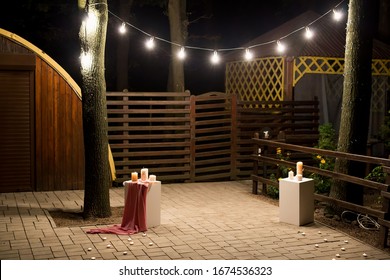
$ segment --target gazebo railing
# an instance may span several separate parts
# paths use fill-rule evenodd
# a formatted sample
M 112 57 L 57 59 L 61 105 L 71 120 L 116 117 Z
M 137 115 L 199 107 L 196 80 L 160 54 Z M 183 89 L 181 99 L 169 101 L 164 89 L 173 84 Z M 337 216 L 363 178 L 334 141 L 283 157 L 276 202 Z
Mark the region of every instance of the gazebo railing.
M 375 217 L 380 225 L 380 236 L 379 245 L 385 248 L 389 246 L 388 240 L 390 224 L 390 159 L 380 158 L 341 152 L 288 144 L 281 140 L 260 139 L 257 132 L 252 139 L 253 147 L 253 153 L 251 157 L 253 161 L 253 169 L 251 177 L 253 183 L 252 194 L 258 194 L 259 190 L 259 182 L 262 186 L 261 191 L 262 194 L 267 194 L 267 184 L 278 188 L 278 182 L 269 178 L 270 171 L 275 171 L 278 166 L 284 166 L 288 168 L 294 169 L 297 162 L 278 158 L 275 151 L 279 149 L 286 151 L 294 155 L 294 160 L 306 160 L 304 167 L 304 176 L 308 174 L 316 174 L 337 180 L 355 184 L 371 189 L 376 190 L 380 196 L 382 203 L 381 209 L 377 209 L 366 205 L 360 205 L 331 197 L 327 195 L 316 193 L 314 195 L 314 200 L 330 203 L 344 209 L 368 215 Z M 369 165 L 381 166 L 386 175 L 386 182 L 382 183 L 355 176 L 339 173 L 332 170 L 327 170 L 314 166 L 313 162 L 310 162 L 310 158 L 314 158 L 317 156 L 359 162 Z

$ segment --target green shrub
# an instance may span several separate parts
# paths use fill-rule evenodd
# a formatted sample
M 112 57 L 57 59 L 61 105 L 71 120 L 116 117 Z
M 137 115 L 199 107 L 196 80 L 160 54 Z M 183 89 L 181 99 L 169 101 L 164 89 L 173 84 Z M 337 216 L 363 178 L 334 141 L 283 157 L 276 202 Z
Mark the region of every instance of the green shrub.
M 336 137 L 336 133 L 331 123 L 327 123 L 319 126 L 319 137 L 318 144 L 316 148 L 328 150 L 336 150 L 337 146 Z M 331 185 L 331 178 L 317 174 L 313 173 L 309 176 L 314 180 L 315 188 L 315 193 L 329 193 Z M 320 169 L 329 170 L 333 171 L 335 161 L 333 157 L 324 157 L 320 155 L 315 155 L 314 158 L 317 162 Z

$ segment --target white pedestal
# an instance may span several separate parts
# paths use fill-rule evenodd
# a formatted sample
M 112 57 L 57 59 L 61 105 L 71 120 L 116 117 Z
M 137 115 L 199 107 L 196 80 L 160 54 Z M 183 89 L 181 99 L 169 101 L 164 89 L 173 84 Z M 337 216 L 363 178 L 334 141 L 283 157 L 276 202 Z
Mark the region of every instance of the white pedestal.
M 279 180 L 279 202 L 280 218 L 280 222 L 283 222 L 300 226 L 314 222 L 314 183 L 313 179 L 303 178 L 301 182 L 295 179 L 292 180 L 287 178 Z
M 148 228 L 151 228 L 160 225 L 161 221 L 161 181 L 152 181 L 154 182 L 149 182 L 149 190 L 146 197 L 146 224 Z M 129 185 L 130 181 L 126 181 L 122 184 L 124 185 L 124 189 L 125 195 L 124 193 L 125 200 L 127 196 L 127 192 Z

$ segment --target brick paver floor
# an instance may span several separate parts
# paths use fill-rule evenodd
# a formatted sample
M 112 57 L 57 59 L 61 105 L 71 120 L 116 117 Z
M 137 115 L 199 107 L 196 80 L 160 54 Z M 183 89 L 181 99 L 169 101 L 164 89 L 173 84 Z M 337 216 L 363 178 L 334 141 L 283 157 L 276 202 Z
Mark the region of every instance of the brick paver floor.
M 252 195 L 250 182 L 215 182 L 209 183 L 162 184 L 161 209 L 161 225 L 150 229 L 145 234 L 139 233 L 131 236 L 110 234 L 86 234 L 87 230 L 95 227 L 57 227 L 49 214 L 48 209 L 81 209 L 83 202 L 83 191 L 72 191 L 5 193 L 0 194 L 0 260 L 38 260 L 59 259 L 80 260 L 84 259 L 125 260 L 192 260 L 253 260 L 257 259 L 272 260 L 322 260 L 341 259 L 362 260 L 367 259 L 390 260 L 390 255 L 384 251 L 365 244 L 341 232 L 334 230 L 316 222 L 306 226 L 297 226 L 279 222 L 279 207 L 265 202 Z M 111 206 L 123 206 L 123 188 L 114 188 L 110 190 Z

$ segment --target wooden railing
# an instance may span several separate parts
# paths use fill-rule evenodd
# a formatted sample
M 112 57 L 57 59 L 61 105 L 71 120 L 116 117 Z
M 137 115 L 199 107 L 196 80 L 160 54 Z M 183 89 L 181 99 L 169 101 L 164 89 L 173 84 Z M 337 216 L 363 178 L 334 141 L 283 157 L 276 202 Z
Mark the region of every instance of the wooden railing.
M 390 210 L 389 206 L 390 194 L 389 180 L 390 168 L 390 159 L 372 157 L 307 147 L 285 143 L 282 139 L 273 140 L 263 139 L 259 139 L 259 134 L 255 132 L 255 136 L 252 138 L 253 152 L 251 157 L 253 161 L 253 170 L 252 175 L 253 187 L 252 192 L 256 195 L 259 191 L 259 183 L 262 183 L 261 193 L 267 194 L 267 184 L 278 188 L 278 182 L 270 179 L 268 175 L 276 170 L 276 166 L 281 165 L 294 169 L 296 165 L 296 161 L 318 156 L 329 158 L 342 159 L 350 161 L 361 162 L 371 166 L 381 166 L 387 174 L 386 183 L 381 183 L 366 179 L 364 175 L 359 177 L 338 173 L 331 170 L 320 169 L 313 164 L 310 165 L 310 161 L 306 161 L 304 167 L 304 176 L 308 177 L 308 174 L 316 174 L 341 181 L 356 184 L 377 191 L 382 199 L 382 205 L 381 209 L 376 209 L 366 205 L 359 205 L 349 202 L 333 198 L 323 194 L 315 193 L 314 197 L 316 201 L 320 201 L 327 202 L 340 207 L 344 209 L 368 215 L 375 217 L 380 225 L 380 244 L 383 248 L 389 246 L 388 241 L 388 233 L 390 226 Z M 294 162 L 292 161 L 279 159 L 276 155 L 276 148 L 281 149 L 290 153 L 294 154 Z

